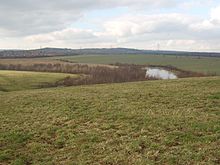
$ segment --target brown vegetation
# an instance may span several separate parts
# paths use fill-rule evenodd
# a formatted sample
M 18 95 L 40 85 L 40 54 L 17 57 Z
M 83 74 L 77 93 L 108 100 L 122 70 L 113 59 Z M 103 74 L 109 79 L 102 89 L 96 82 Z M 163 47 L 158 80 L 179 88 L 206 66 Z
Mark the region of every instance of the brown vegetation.
M 104 83 L 118 83 L 123 82 L 142 81 L 151 79 L 152 80 L 156 78 L 149 77 L 145 77 L 145 75 L 146 71 L 141 68 L 140 66 L 134 65 L 126 65 L 124 66 L 120 66 L 117 68 L 112 68 L 100 66 L 92 67 L 84 73 L 86 73 L 86 75 L 78 78 L 74 78 L 68 77 L 65 79 L 61 81 L 56 82 L 54 85 L 57 86 L 63 85 L 67 86 L 76 85 L 97 84 Z M 87 65 L 83 66 L 86 67 L 87 67 Z
M 31 71 L 50 72 L 69 73 L 76 74 L 80 74 L 82 75 L 77 78 L 68 77 L 63 80 L 57 82 L 53 84 L 45 84 L 44 86 L 58 86 L 65 85 L 63 86 L 79 85 L 90 84 L 111 83 L 127 82 L 138 81 L 142 81 L 148 79 L 154 79 L 156 78 L 145 77 L 146 72 L 141 65 L 121 64 L 116 67 L 109 67 L 96 65 L 78 64 L 74 64 L 54 63 L 56 64 L 51 63 L 45 64 L 41 63 L 39 64 L 22 65 L 20 64 L 10 64 L 8 65 L 4 64 L 0 64 L 0 70 L 10 70 Z
M 73 63 L 30 63 L 25 65 L 19 64 L 0 64 L 0 70 L 10 70 L 29 71 L 52 72 L 78 74 L 82 75 L 76 78 L 74 77 L 68 77 L 55 83 L 51 84 L 45 84 L 41 87 L 65 86 L 80 85 L 92 84 L 109 83 L 115 83 L 126 82 L 150 80 L 154 80 L 157 78 L 150 77 L 146 77 L 146 70 L 142 68 L 148 67 L 146 65 L 123 64 L 118 63 L 110 65 L 113 67 L 108 66 L 96 65 L 79 64 Z M 203 74 L 189 71 L 185 71 L 172 66 L 158 66 L 154 65 L 149 67 L 154 67 L 163 68 L 170 71 L 174 72 L 179 78 L 190 77 L 197 77 L 206 76 Z

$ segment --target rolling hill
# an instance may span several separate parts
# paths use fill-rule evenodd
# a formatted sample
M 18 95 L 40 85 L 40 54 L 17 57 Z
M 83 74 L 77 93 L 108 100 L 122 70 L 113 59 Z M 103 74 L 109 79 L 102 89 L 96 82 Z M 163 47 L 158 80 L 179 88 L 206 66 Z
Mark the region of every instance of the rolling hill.
M 134 54 L 159 55 L 164 55 L 191 56 L 212 57 L 220 57 L 220 53 L 210 52 L 196 52 L 176 51 L 169 51 L 161 50 L 163 51 L 153 50 L 143 50 L 127 48 L 102 48 L 82 49 L 77 49 L 57 48 L 41 48 L 43 49 L 25 50 L 4 50 L 0 51 L 0 58 L 19 58 L 24 57 L 22 58 L 39 57 L 45 57 L 58 56 L 79 55 L 92 55 L 97 54 L 108 55 L 129 54 Z
M 220 77 L 210 77 L 208 78 L 193 78 L 173 80 L 139 82 L 131 83 L 96 85 L 72 87 L 65 87 L 8 92 L 0 93 L 0 164 L 110 164 L 219 164 L 220 160 Z

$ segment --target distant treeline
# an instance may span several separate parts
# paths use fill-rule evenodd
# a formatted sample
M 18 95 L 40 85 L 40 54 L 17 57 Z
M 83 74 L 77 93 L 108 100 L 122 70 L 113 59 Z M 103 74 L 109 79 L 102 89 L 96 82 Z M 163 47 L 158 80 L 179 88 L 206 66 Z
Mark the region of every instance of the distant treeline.
M 220 53 L 212 52 L 195 52 L 177 51 L 149 50 L 130 49 L 126 48 L 103 48 L 97 49 L 99 48 L 87 49 L 72 49 L 52 48 L 42 48 L 44 49 L 26 50 L 6 50 L 0 51 L 0 58 L 27 58 L 46 57 L 59 56 L 80 55 L 92 55 L 96 54 L 101 55 L 119 55 L 119 54 L 123 55 L 130 54 L 134 54 L 159 55 L 168 55 L 183 56 L 187 56 L 208 57 L 220 57 Z

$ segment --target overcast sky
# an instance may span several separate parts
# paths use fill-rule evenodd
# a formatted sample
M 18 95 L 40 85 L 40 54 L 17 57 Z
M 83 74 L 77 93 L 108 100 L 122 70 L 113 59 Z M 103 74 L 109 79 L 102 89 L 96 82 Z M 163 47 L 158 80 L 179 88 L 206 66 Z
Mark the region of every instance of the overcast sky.
M 220 0 L 135 0 L 0 0 L 0 49 L 25 49 L 45 47 L 89 48 L 96 47 L 124 47 L 144 49 L 155 49 L 178 50 L 201 51 L 220 51 Z

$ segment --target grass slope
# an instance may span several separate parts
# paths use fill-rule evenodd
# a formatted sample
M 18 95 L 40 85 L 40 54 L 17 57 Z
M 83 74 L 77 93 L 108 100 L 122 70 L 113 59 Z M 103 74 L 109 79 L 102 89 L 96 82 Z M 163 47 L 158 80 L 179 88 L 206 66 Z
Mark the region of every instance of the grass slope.
M 211 78 L 201 78 L 143 82 L 70 87 L 64 87 L 38 90 L 19 91 L 4 93 L 0 94 L 0 164 L 30 164 L 123 164 L 220 164 L 220 77 L 213 77 Z
M 68 76 L 76 76 L 71 74 L 55 73 L 36 72 L 17 71 L 12 71 L 0 70 L 0 91 L 13 91 L 29 89 L 39 88 L 40 85 L 44 83 L 50 83 L 55 82 L 59 80 L 63 79 Z
M 107 64 L 112 64 L 117 62 L 122 63 L 140 64 L 159 65 L 171 65 L 181 69 L 198 72 L 212 74 L 220 75 L 220 58 L 214 58 L 202 57 L 200 58 L 196 57 L 176 56 L 178 57 L 172 56 L 152 55 L 92 55 L 83 55 L 81 56 L 61 57 L 59 58 L 55 57 L 58 59 L 66 59 L 66 60 L 78 62 L 82 63 L 86 63 Z

